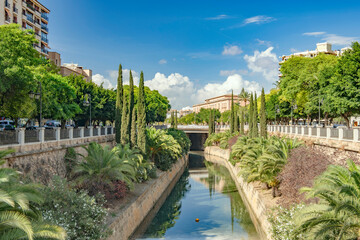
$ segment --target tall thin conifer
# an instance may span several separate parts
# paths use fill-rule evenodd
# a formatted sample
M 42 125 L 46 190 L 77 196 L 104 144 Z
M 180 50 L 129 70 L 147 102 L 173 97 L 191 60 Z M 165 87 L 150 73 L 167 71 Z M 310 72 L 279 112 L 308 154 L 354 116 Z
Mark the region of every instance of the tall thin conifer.
M 136 109 L 134 108 L 132 112 L 132 116 L 131 129 L 131 134 L 130 138 L 131 146 L 134 147 L 137 145 L 136 139 L 137 135 L 136 118 Z
M 137 122 L 138 124 L 137 145 L 140 150 L 144 155 L 146 152 L 146 111 L 145 100 L 144 81 L 144 77 L 143 72 L 141 72 L 140 77 L 139 89 L 138 102 Z
M 120 63 L 119 67 L 117 83 L 117 90 L 116 101 L 115 120 L 115 137 L 116 143 L 120 143 L 121 139 L 121 128 L 122 112 L 123 92 L 122 70 L 122 65 Z
M 253 93 L 251 93 L 250 97 L 249 112 L 249 124 L 248 122 L 249 127 L 249 131 L 248 133 L 250 138 L 251 138 L 255 137 L 253 135 Z
M 129 78 L 129 105 L 128 116 L 127 123 L 128 127 L 129 139 L 131 139 L 131 135 L 132 129 L 131 130 L 132 124 L 132 120 L 134 105 L 134 83 L 131 69 L 130 71 Z
M 123 106 L 122 117 L 121 134 L 121 144 L 124 145 L 128 144 L 129 142 L 129 129 L 128 125 L 129 111 L 128 102 L 126 98 L 126 96 L 124 93 L 123 98 Z
M 234 123 L 234 100 L 233 95 L 233 91 L 232 89 L 231 101 L 231 105 L 230 120 L 230 132 L 233 133 L 234 133 L 235 128 Z
M 245 120 L 244 111 L 243 107 L 242 109 L 241 107 L 241 112 L 240 127 L 240 134 L 243 135 L 244 135 Z
M 257 96 L 255 91 L 254 98 L 254 102 L 253 115 L 254 113 L 253 118 L 253 128 L 254 134 L 253 132 L 253 137 L 258 137 L 259 133 L 258 126 L 258 119 L 257 102 Z
M 262 137 L 266 138 L 267 136 L 266 116 L 266 111 L 265 113 L 266 106 L 264 88 L 262 88 L 261 97 L 261 101 L 260 118 L 260 133 Z

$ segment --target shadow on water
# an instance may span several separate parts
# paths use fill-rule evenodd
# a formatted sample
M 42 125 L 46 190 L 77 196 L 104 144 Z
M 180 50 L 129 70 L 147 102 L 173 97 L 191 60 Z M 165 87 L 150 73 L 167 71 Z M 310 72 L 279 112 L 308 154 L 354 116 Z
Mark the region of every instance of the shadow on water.
M 242 200 L 228 171 L 225 167 L 208 162 L 204 160 L 203 152 L 191 152 L 189 158 L 189 168 L 184 173 L 175 186 L 173 190 L 149 225 L 145 232 L 139 239 L 157 239 L 161 238 L 172 239 L 258 239 L 258 236 L 245 205 Z M 201 219 L 197 224 L 195 218 Z

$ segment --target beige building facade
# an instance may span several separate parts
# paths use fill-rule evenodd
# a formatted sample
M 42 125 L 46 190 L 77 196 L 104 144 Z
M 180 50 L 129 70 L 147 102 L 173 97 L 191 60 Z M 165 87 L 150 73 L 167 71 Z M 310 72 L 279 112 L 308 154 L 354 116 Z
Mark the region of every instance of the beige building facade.
M 63 76 L 77 75 L 80 76 L 80 75 L 84 77 L 84 78 L 87 82 L 91 82 L 92 80 L 92 70 L 90 69 L 85 69 L 77 64 L 62 64 L 60 68 L 60 74 Z
M 227 95 L 218 96 L 213 98 L 207 99 L 206 98 L 205 103 L 193 105 L 193 112 L 197 113 L 201 111 L 199 110 L 203 108 L 206 109 L 217 109 L 221 112 L 220 113 L 230 110 L 231 110 L 231 94 L 227 94 Z M 245 106 L 245 102 L 241 101 L 238 96 L 239 95 L 234 95 L 234 103 L 239 104 L 242 106 Z
M 42 55 L 48 58 L 48 50 L 49 46 L 48 35 L 48 15 L 51 11 L 43 5 L 37 0 L 0 0 L 0 25 L 15 23 L 20 25 L 24 30 L 31 29 L 35 32 L 35 36 L 39 43 L 34 44 L 34 48 Z

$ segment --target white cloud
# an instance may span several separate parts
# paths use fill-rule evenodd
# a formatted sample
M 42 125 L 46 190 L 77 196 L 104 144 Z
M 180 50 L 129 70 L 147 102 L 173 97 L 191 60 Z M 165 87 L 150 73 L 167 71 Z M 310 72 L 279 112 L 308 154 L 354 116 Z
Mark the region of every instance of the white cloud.
M 130 70 L 128 69 L 122 69 L 123 83 L 123 84 L 127 85 L 129 84 Z M 115 83 L 114 85 L 117 85 L 118 71 L 119 70 L 111 70 L 113 71 L 109 71 L 109 74 L 111 81 Z M 131 70 L 135 86 L 139 84 L 140 74 L 137 72 L 133 70 Z
M 260 52 L 257 50 L 255 51 L 253 56 L 245 55 L 244 58 L 247 63 L 248 68 L 254 72 L 261 73 L 267 81 L 273 82 L 277 80 L 278 78 L 278 61 L 277 57 L 275 53 L 272 53 L 273 47 L 270 47 L 264 51 Z
M 256 82 L 251 82 L 243 79 L 241 75 L 237 74 L 233 74 L 235 75 L 228 76 L 228 77 L 225 82 L 219 83 L 210 83 L 206 85 L 202 88 L 198 90 L 197 89 L 196 96 L 197 103 L 200 103 L 209 98 L 225 94 L 231 93 L 232 89 L 235 93 L 239 93 L 243 87 L 246 91 L 256 91 L 260 93 L 261 89 L 260 85 Z
M 222 55 L 230 55 L 232 56 L 241 54 L 243 51 L 238 46 L 234 45 L 227 45 L 225 46 L 224 47 L 224 51 L 223 49 Z
M 166 59 L 162 59 L 159 61 L 159 64 L 163 65 L 161 64 L 166 64 L 167 62 L 167 60 Z
M 261 88 L 257 82 L 251 82 L 243 79 L 241 75 L 235 74 L 228 76 L 224 82 L 216 83 L 210 83 L 201 88 L 196 89 L 193 82 L 189 78 L 178 73 L 173 73 L 168 76 L 159 72 L 155 74 L 154 79 L 145 81 L 145 85 L 154 90 L 158 90 L 160 94 L 164 95 L 168 98 L 173 109 L 181 109 L 185 106 L 191 106 L 195 104 L 202 103 L 206 99 L 222 95 L 231 93 L 232 89 L 236 93 L 240 92 L 243 87 L 248 91 L 255 91 L 260 92 Z
M 113 84 L 107 79 L 103 76 L 99 74 L 94 74 L 92 78 L 92 82 L 93 82 L 98 85 L 103 85 L 103 87 L 107 89 L 111 89 L 114 88 Z
M 316 36 L 323 35 L 327 32 L 305 32 L 307 33 L 303 33 L 303 35 L 308 36 Z
M 221 15 L 217 15 L 219 16 L 213 17 L 205 18 L 205 20 L 219 20 L 233 18 L 233 17 L 223 14 Z
M 293 53 L 299 52 L 300 51 L 294 48 L 292 48 L 291 47 L 290 52 Z
M 248 70 L 242 69 L 238 70 L 234 69 L 235 70 L 220 70 L 220 76 L 228 76 L 236 74 L 245 75 L 249 74 L 248 73 Z
M 270 47 L 271 46 L 271 42 L 269 41 L 262 40 L 258 39 L 255 39 L 259 45 L 264 45 Z
M 251 17 L 244 20 L 243 25 L 252 24 L 257 24 L 268 23 L 276 20 L 275 18 L 262 15 L 258 15 L 258 16 Z
M 344 46 L 348 46 L 351 45 L 352 42 L 357 41 L 358 41 L 359 38 L 355 37 L 351 37 L 341 36 L 336 34 L 332 34 L 324 32 L 306 32 L 308 33 L 303 33 L 303 35 L 308 36 L 321 37 L 321 40 L 324 41 L 328 42 L 334 45 Z
M 189 106 L 185 106 L 187 107 L 184 107 L 180 110 L 193 110 L 193 108 Z

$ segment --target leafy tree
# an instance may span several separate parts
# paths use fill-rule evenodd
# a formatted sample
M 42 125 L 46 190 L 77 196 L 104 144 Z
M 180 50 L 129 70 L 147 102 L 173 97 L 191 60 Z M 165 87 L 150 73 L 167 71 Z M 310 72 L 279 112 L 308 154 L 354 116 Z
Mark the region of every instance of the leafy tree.
M 117 83 L 117 87 L 116 104 L 115 128 L 116 132 L 115 133 L 116 137 L 116 142 L 119 143 L 120 143 L 121 139 L 121 123 L 122 117 L 121 115 L 123 110 L 122 108 L 123 94 L 123 90 L 122 71 L 122 66 L 120 63 L 119 68 Z
M 346 120 L 348 126 L 350 126 L 350 117 L 359 112 L 360 106 L 360 90 L 359 92 L 360 84 L 360 44 L 357 42 L 355 42 L 351 45 L 352 49 L 347 51 L 341 56 L 335 68 L 335 75 L 331 78 L 329 88 L 329 100 L 333 106 L 333 109 Z
M 121 123 L 122 121 L 121 128 L 121 144 L 124 145 L 128 144 L 130 140 L 129 134 L 130 136 L 129 129 L 128 124 L 129 124 L 128 120 L 129 116 L 129 110 L 128 103 L 125 93 L 123 96 L 123 105 L 122 103 L 123 109 L 122 114 L 122 118 Z
M 234 120 L 235 120 L 234 105 L 233 92 L 232 90 L 231 101 L 231 106 L 230 121 L 230 132 L 233 133 L 235 132 L 235 127 L 234 123 L 235 125 Z
M 0 25 L 0 106 L 1 104 L 0 115 L 15 119 L 22 117 L 29 117 L 36 108 L 33 100 L 29 98 L 29 91 L 35 90 L 38 85 L 33 76 L 33 68 L 38 65 L 46 62 L 44 59 L 40 58 L 38 52 L 32 47 L 37 41 L 34 36 L 30 31 L 23 31 L 18 24 Z
M 130 137 L 131 147 L 135 147 L 137 143 L 136 144 L 137 134 L 136 117 L 136 109 L 134 108 L 132 112 L 132 116 L 131 129 L 131 135 Z
M 360 237 L 360 193 L 360 168 L 350 160 L 348 162 L 348 168 L 332 165 L 315 181 L 313 188 L 304 188 L 303 191 L 308 193 L 308 197 L 315 197 L 319 199 L 319 203 L 306 206 L 295 217 L 297 228 L 296 234 L 302 234 L 305 239 L 356 239 Z
M 138 126 L 137 145 L 141 151 L 141 152 L 145 154 L 146 152 L 146 121 L 145 100 L 144 83 L 144 79 L 143 72 L 141 72 L 140 77 L 138 101 L 138 108 L 137 106 L 138 112 L 137 118 Z
M 177 113 L 178 113 L 176 109 L 175 114 L 175 129 L 177 129 L 178 123 L 178 118 Z
M 264 88 L 262 88 L 261 97 L 261 101 L 260 118 L 260 133 L 261 137 L 267 138 L 266 115 L 265 109 L 266 109 L 265 101 L 265 97 Z
M 213 127 L 213 111 L 210 111 L 208 126 L 208 131 L 209 137 L 213 132 L 214 134 Z
M 29 184 L 25 184 L 20 181 L 20 173 L 13 169 L 9 168 L 0 168 L 0 193 L 0 239 L 14 240 L 21 239 L 37 240 L 46 239 L 53 239 L 66 240 L 66 232 L 60 227 L 53 225 L 51 225 L 47 222 L 43 221 L 41 212 L 34 206 L 41 204 L 43 200 L 41 193 L 41 188 L 39 185 Z M 1 158 L 12 152 L 11 150 L 9 151 L 0 151 L 0 165 L 2 165 L 6 162 Z

